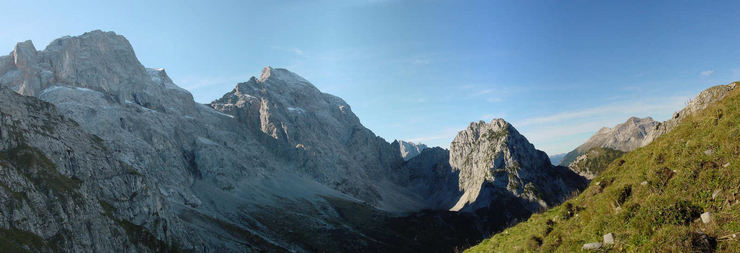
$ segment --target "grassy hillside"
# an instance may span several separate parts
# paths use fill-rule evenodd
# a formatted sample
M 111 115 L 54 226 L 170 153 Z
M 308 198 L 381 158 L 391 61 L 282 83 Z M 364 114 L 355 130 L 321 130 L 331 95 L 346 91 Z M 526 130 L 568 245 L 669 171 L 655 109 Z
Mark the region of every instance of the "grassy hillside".
M 680 252 L 739 252 L 740 246 L 740 152 L 740 89 L 735 89 L 727 97 L 686 119 L 675 129 L 647 146 L 626 154 L 610 164 L 604 172 L 595 178 L 583 193 L 559 206 L 540 214 L 535 214 L 528 220 L 504 231 L 468 250 L 468 252 L 578 252 L 585 243 L 602 242 L 605 234 L 614 233 L 615 244 L 604 246 L 601 250 L 613 251 Z M 713 213 L 712 221 L 706 224 L 701 221 L 700 215 L 705 212 Z

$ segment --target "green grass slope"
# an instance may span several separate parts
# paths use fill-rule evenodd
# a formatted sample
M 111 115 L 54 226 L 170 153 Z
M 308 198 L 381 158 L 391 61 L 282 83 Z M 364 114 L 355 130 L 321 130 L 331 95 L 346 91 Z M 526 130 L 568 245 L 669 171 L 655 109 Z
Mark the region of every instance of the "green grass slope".
M 605 234 L 614 233 L 615 244 L 602 246 L 601 251 L 678 252 L 740 252 L 740 156 L 740 89 L 735 89 L 724 99 L 687 118 L 673 130 L 647 146 L 626 154 L 610 164 L 606 170 L 592 181 L 590 186 L 578 196 L 546 212 L 534 215 L 527 221 L 505 230 L 471 248 L 466 252 L 579 252 L 584 243 L 602 242 Z M 705 212 L 713 213 L 713 220 L 706 224 L 698 217 Z

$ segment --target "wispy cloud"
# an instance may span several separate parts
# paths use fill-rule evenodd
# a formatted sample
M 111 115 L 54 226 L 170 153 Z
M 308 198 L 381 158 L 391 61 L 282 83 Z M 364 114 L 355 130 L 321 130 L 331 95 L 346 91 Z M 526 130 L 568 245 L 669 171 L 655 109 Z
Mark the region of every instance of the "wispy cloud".
M 487 98 L 486 101 L 492 103 L 497 102 L 501 102 L 502 100 L 501 98 L 497 97 L 489 97 L 491 98 Z
M 481 90 L 473 91 L 470 95 L 470 97 L 476 97 L 486 95 L 494 92 L 496 90 L 492 89 L 483 89 Z
M 707 71 L 703 71 L 699 74 L 702 76 L 711 76 L 714 72 L 714 70 L 705 70 Z
M 431 63 L 433 62 L 429 59 L 412 59 L 411 63 L 417 65 L 426 65 Z
M 610 127 L 623 122 L 632 116 L 643 117 L 650 116 L 657 120 L 663 120 L 668 117 L 674 112 L 680 110 L 690 98 L 689 96 L 681 96 L 663 97 L 657 96 L 648 98 L 617 101 L 611 104 L 585 109 L 560 112 L 550 115 L 527 118 L 513 121 L 512 124 L 533 143 L 539 148 L 549 153 L 561 153 L 569 151 L 582 143 L 596 131 L 603 127 Z
M 691 97 L 680 97 L 672 97 L 665 99 L 657 99 L 648 103 L 641 101 L 633 101 L 623 102 L 602 106 L 580 110 L 562 112 L 547 116 L 527 118 L 517 122 L 517 126 L 525 126 L 547 124 L 561 122 L 576 119 L 582 119 L 599 115 L 629 114 L 636 115 L 642 115 L 669 110 L 677 110 L 676 106 L 679 106 L 689 100 Z
M 274 50 L 280 51 L 282 52 L 294 54 L 296 56 L 302 57 L 306 57 L 306 53 L 301 49 L 296 47 L 290 47 L 274 46 L 269 47 L 272 48 Z

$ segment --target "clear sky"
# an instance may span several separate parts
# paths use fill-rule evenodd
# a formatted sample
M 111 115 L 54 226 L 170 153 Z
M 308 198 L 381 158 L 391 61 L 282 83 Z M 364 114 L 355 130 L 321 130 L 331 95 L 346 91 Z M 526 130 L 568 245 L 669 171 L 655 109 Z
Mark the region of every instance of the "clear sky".
M 538 148 L 551 154 L 567 152 L 584 141 L 602 126 L 612 126 L 634 116 L 665 120 L 701 90 L 716 84 L 725 84 L 740 78 L 740 1 L 423 1 L 369 0 L 317 1 L 290 0 L 279 1 L 1 1 L 0 48 L 10 52 L 16 42 L 32 39 L 39 50 L 55 38 L 97 29 L 116 32 L 128 37 L 142 63 L 148 67 L 164 67 L 177 84 L 191 91 L 198 102 L 207 103 L 233 88 L 236 83 L 258 74 L 264 66 L 284 67 L 305 77 L 321 90 L 345 98 L 366 127 L 388 140 L 403 139 L 447 147 L 458 131 L 474 121 L 501 117 L 510 122 Z

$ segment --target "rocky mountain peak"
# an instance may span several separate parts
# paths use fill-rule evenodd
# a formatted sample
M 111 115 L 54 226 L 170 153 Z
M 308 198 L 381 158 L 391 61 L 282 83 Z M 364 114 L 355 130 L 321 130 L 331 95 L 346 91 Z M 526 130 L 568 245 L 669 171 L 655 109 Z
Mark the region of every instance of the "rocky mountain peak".
M 54 40 L 43 51 L 37 51 L 31 41 L 18 43 L 12 53 L 8 56 L 0 57 L 0 86 L 4 86 L 24 95 L 37 96 L 53 96 L 63 88 L 99 92 L 120 104 L 130 104 L 156 111 L 172 111 L 188 114 L 195 112 L 191 94 L 175 85 L 163 69 L 146 69 L 138 60 L 131 45 L 126 38 L 113 32 L 105 32 L 97 30 L 77 36 L 67 36 Z
M 614 128 L 604 127 L 597 132 L 583 144 L 567 154 L 563 159 L 560 164 L 565 166 L 570 164 L 579 156 L 593 148 L 600 147 L 609 148 L 622 151 L 630 151 L 647 144 L 655 138 L 655 131 L 661 123 L 649 117 L 641 118 L 631 116 L 628 120 L 613 127 Z
M 37 54 L 37 50 L 31 40 L 26 41 L 17 43 L 12 53 L 15 65 L 21 68 L 27 66 L 29 61 L 35 59 Z
M 465 192 L 452 210 L 460 210 L 472 204 L 479 208 L 491 204 L 489 196 L 481 196 L 481 191 L 488 195 L 491 191 L 484 189 L 489 185 L 493 191 L 505 191 L 516 196 L 530 199 L 542 206 L 546 206 L 545 202 L 537 198 L 533 185 L 527 186 L 531 178 L 541 170 L 551 167 L 549 159 L 545 153 L 537 149 L 509 123 L 502 119 L 495 119 L 488 123 L 481 121 L 471 123 L 468 128 L 458 133 L 450 146 L 450 164 L 454 170 L 460 171 L 459 188 Z
M 394 146 L 398 146 L 399 152 L 405 161 L 407 161 L 413 158 L 418 155 L 424 150 L 428 148 L 425 144 L 419 143 L 410 142 L 401 140 L 396 140 L 391 144 Z

